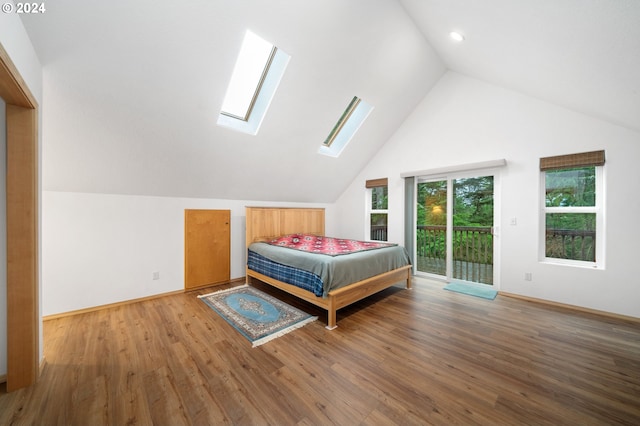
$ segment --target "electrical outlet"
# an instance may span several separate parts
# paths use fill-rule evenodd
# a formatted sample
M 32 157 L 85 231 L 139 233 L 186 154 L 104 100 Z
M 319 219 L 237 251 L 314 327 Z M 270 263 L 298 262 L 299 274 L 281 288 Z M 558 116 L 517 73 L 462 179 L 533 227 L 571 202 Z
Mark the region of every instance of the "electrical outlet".
M 526 272 L 524 275 L 525 282 L 526 281 L 532 281 L 532 273 L 530 272 Z
M 152 277 L 153 280 L 159 280 L 160 278 L 160 274 L 157 270 L 156 272 L 153 272 Z

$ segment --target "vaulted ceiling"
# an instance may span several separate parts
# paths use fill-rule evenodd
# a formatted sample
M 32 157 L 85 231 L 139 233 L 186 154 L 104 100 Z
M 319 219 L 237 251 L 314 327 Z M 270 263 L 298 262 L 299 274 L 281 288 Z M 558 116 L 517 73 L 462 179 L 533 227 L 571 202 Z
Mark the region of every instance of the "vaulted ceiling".
M 407 11 L 448 68 L 464 74 L 636 130 L 640 132 L 640 1 L 633 0 L 401 0 Z M 448 37 L 449 31 L 460 31 L 467 39 L 455 46 Z
M 252 200 L 333 202 L 448 69 L 480 79 L 640 131 L 640 3 L 635 0 L 348 0 L 299 1 L 281 0 L 97 1 L 58 0 L 47 3 L 47 13 L 21 17 L 43 66 L 43 187 L 49 190 Z M 257 136 L 247 135 L 216 126 L 216 120 L 245 30 L 250 29 L 292 56 L 288 68 Z M 353 95 L 358 96 L 374 106 L 374 111 L 339 158 L 324 157 L 316 152 Z M 463 43 L 453 43 L 447 36 L 454 29 L 467 37 Z

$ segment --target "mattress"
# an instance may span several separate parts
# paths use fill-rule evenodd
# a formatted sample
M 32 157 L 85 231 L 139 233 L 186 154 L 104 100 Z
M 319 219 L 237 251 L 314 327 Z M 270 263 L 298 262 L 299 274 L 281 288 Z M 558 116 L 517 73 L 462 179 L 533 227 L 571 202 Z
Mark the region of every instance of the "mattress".
M 284 282 L 304 288 L 319 296 L 326 297 L 329 291 L 411 264 L 406 248 L 400 246 L 393 246 L 336 256 L 329 256 L 322 254 L 293 250 L 289 248 L 276 246 L 265 243 L 258 242 L 250 245 L 248 249 L 248 265 L 250 269 Z M 286 277 L 289 281 L 280 278 L 273 272 L 278 270 L 286 275 L 299 274 L 305 275 L 302 271 L 318 278 L 310 278 L 308 274 L 301 280 L 305 282 L 301 286 L 290 277 Z M 272 264 L 266 268 L 267 261 Z

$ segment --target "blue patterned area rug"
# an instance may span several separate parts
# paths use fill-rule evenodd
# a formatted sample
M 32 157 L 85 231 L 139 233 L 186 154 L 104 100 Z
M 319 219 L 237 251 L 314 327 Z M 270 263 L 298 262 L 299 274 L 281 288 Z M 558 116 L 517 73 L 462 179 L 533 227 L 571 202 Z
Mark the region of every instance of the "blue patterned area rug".
M 256 347 L 316 320 L 317 318 L 306 313 L 279 300 L 257 289 L 247 285 L 243 285 L 197 297 L 201 299 L 252 343 L 253 347 Z
M 488 285 L 484 284 L 469 284 L 457 282 L 451 282 L 444 287 L 445 290 L 466 294 L 487 299 L 492 300 L 497 296 L 497 291 L 492 288 Z

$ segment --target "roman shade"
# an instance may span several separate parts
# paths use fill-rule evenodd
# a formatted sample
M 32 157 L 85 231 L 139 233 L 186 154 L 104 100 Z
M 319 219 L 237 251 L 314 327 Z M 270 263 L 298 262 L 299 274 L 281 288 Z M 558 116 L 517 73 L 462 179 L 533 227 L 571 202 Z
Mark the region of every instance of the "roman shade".
M 582 153 L 540 158 L 540 171 L 572 168 L 592 166 L 602 166 L 605 162 L 605 153 L 604 149 L 599 151 L 594 151 Z
M 372 188 L 379 187 L 388 186 L 388 178 L 378 178 L 380 179 L 376 179 L 368 180 L 366 182 L 366 188 Z

